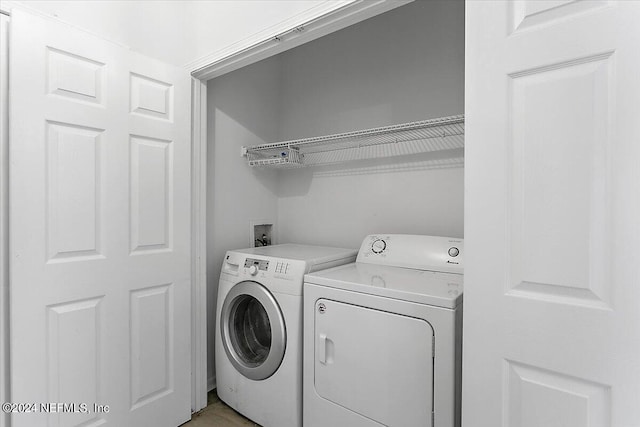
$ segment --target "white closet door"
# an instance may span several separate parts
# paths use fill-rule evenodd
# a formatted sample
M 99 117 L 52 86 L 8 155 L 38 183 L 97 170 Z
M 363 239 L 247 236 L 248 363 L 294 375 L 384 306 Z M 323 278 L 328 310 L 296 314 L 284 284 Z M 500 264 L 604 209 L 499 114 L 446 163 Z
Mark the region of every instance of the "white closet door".
M 466 67 L 465 242 L 466 246 L 463 387 L 463 423 L 465 427 L 503 426 L 508 427 L 628 427 L 640 425 L 640 261 L 640 1 L 550 1 L 522 0 L 510 2 L 466 2 Z
M 15 10 L 11 17 L 10 76 L 11 133 L 10 220 L 11 244 L 11 399 L 16 402 L 76 404 L 48 413 L 40 406 L 33 413 L 12 415 L 13 427 L 41 425 L 64 426 L 112 425 L 117 426 L 176 426 L 190 418 L 190 273 L 189 262 L 190 78 L 187 71 L 145 57 L 71 27 Z

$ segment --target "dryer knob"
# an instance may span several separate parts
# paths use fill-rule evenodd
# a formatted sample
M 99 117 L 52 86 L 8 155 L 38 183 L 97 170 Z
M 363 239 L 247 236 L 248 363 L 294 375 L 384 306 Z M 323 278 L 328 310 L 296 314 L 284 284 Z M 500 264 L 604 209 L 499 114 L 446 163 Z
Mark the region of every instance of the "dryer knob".
M 386 248 L 387 245 L 384 239 L 377 239 L 372 243 L 371 248 L 371 249 L 374 253 L 379 254 L 383 252 Z
M 255 276 L 258 272 L 258 267 L 254 265 L 251 265 L 248 271 L 250 275 Z

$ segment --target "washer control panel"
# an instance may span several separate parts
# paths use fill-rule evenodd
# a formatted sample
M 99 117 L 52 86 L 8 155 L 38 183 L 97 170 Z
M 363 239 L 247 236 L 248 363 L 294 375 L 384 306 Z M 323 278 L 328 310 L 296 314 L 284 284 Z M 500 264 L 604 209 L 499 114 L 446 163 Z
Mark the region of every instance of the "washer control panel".
M 235 263 L 231 256 L 227 254 L 223 268 L 224 272 L 236 271 L 240 274 L 245 274 L 251 276 L 255 276 L 262 279 L 270 277 L 289 279 L 297 273 L 299 273 L 300 268 L 294 263 L 288 260 L 276 259 L 262 259 L 250 257 L 241 258 L 239 265 Z M 238 271 L 239 266 L 245 267 Z
M 267 271 L 269 266 L 269 261 L 267 260 L 263 260 L 250 258 L 246 258 L 245 260 L 244 267 L 247 268 L 255 267 L 255 271 Z
M 276 261 L 275 272 L 275 273 L 280 274 L 287 274 L 290 268 L 290 263 L 282 261 Z
M 365 238 L 358 253 L 357 262 L 412 268 L 424 270 L 458 273 L 463 274 L 464 248 L 464 239 L 447 237 L 418 235 L 381 235 L 370 235 Z

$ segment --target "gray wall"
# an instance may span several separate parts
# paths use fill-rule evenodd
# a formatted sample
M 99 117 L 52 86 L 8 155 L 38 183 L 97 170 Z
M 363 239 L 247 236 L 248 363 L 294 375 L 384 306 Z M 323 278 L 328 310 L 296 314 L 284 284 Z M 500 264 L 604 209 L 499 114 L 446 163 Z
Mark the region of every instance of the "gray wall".
M 362 129 L 464 113 L 464 2 L 417 1 L 282 54 L 282 110 L 281 139 L 290 139 Z M 392 160 L 346 164 L 336 167 L 309 168 L 282 172 L 279 177 L 278 222 L 281 242 L 315 243 L 359 247 L 363 237 L 371 233 L 400 233 L 463 236 L 463 168 L 440 168 L 443 160 L 439 154 Z
M 379 232 L 463 236 L 463 169 L 460 164 L 462 150 L 403 158 L 364 161 L 296 170 L 264 171 L 249 168 L 239 156 L 240 146 L 361 129 L 462 113 L 464 81 L 464 3 L 460 1 L 417 1 L 211 81 L 208 87 L 209 130 L 208 177 L 208 271 L 209 353 L 212 362 L 216 294 L 222 260 L 226 250 L 249 246 L 249 225 L 252 220 L 275 219 L 278 241 L 341 246 L 357 248 L 366 234 Z M 208 371 L 213 376 L 213 364 Z
M 278 139 L 278 111 L 279 89 L 277 83 L 279 79 L 278 58 L 274 57 L 210 81 L 208 85 L 208 112 L 207 207 L 207 277 L 208 349 L 209 359 L 208 374 L 210 382 L 214 377 L 213 368 L 215 317 L 217 286 L 223 258 L 226 250 L 249 247 L 249 223 L 254 220 L 277 218 L 276 172 L 271 170 L 263 171 L 248 168 L 244 159 L 240 157 L 241 147 L 269 142 Z

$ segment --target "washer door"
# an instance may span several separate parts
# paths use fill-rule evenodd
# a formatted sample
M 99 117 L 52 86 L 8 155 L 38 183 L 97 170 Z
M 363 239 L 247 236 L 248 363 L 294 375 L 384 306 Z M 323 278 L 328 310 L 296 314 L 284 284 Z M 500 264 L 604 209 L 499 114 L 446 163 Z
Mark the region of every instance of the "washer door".
M 277 371 L 283 359 L 286 346 L 286 331 L 283 315 L 273 295 L 263 286 L 259 283 L 251 281 L 244 281 L 237 284 L 228 292 L 222 307 L 220 322 L 222 342 L 229 360 L 240 373 L 251 380 L 262 380 L 267 378 Z

